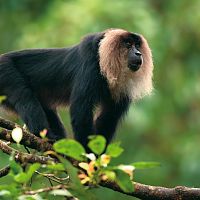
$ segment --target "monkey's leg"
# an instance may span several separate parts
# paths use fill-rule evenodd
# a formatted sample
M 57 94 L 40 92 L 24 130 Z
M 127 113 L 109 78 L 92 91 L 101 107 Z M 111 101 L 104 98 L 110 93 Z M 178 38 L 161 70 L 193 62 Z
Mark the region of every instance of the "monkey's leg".
M 88 140 L 88 136 L 93 134 L 93 122 L 92 118 L 93 118 L 91 107 L 88 105 L 89 106 L 84 106 L 83 104 L 72 104 L 70 110 L 71 118 L 71 122 L 73 130 L 75 135 L 75 139 L 81 143 L 84 147 L 87 147 Z
M 49 125 L 47 120 L 46 115 L 39 101 L 33 93 L 30 87 L 27 83 L 25 79 L 24 80 L 25 75 L 22 75 L 15 67 L 12 61 L 9 57 L 5 56 L 1 56 L 3 57 L 0 57 L 0 82 L 1 90 L 2 94 L 6 96 L 6 99 L 4 103 L 7 104 L 17 112 L 25 123 L 31 132 L 38 136 L 39 136 L 40 131 L 44 129 L 48 129 L 48 137 L 51 137 L 51 132 L 49 129 Z
M 64 138 L 66 138 L 67 134 L 63 125 L 57 112 L 55 111 L 57 110 L 50 109 L 48 108 L 44 108 L 45 114 L 46 112 L 47 119 L 49 123 L 50 129 L 52 130 L 52 134 L 54 134 L 54 136 L 56 139 L 57 140 Z
M 97 118 L 95 122 L 95 133 L 103 135 L 106 139 L 108 144 L 110 143 L 113 137 L 117 127 L 118 123 L 123 116 L 126 112 L 128 110 L 129 104 L 128 100 L 126 100 L 116 103 L 114 102 L 110 102 L 104 103 L 103 107 L 102 105 L 102 110 L 100 114 Z
M 47 136 L 48 138 L 48 135 L 51 139 L 51 134 L 49 129 L 49 125 L 44 111 L 43 111 L 42 107 L 37 99 L 28 88 L 25 88 L 21 90 L 20 91 L 18 87 L 17 92 L 13 92 L 12 88 L 11 90 L 11 94 L 7 93 L 8 99 L 8 101 L 15 109 L 25 123 L 31 132 L 38 136 L 39 136 L 40 131 L 42 131 L 44 129 L 48 129 L 49 133 Z

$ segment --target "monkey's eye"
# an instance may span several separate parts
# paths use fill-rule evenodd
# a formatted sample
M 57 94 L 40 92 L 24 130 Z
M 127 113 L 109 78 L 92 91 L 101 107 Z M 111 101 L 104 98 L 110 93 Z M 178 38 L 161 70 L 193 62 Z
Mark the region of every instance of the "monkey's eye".
M 140 44 L 138 43 L 136 43 L 135 46 L 136 49 L 139 49 L 140 48 Z
M 132 47 L 132 43 L 128 41 L 126 42 L 126 46 L 128 49 Z

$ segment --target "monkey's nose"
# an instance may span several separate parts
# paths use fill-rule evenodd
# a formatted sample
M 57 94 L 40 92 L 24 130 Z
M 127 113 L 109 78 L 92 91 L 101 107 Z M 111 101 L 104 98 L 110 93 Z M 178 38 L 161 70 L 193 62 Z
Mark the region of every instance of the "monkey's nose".
M 140 53 L 140 51 L 136 50 L 135 55 L 139 57 L 143 54 Z

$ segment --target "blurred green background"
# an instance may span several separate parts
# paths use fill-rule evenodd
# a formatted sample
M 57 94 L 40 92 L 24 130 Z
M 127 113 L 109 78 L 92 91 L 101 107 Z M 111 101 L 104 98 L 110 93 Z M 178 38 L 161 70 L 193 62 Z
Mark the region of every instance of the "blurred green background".
M 148 40 L 152 49 L 154 60 L 154 81 L 155 89 L 153 95 L 133 104 L 125 120 L 118 129 L 116 140 L 122 140 L 122 145 L 125 149 L 124 156 L 114 161 L 116 163 L 130 163 L 136 161 L 157 161 L 163 164 L 161 168 L 152 169 L 141 171 L 136 171 L 135 180 L 142 183 L 154 185 L 169 186 L 182 185 L 200 187 L 200 65 L 200 0 L 195 0 L 191 1 L 185 0 L 144 0 L 142 1 L 134 0 L 34 0 L 0 0 L 0 53 L 21 49 L 28 48 L 61 47 L 78 43 L 83 36 L 88 33 L 101 31 L 112 27 L 123 28 L 133 32 L 137 32 L 143 34 Z M 121 199 L 134 199 L 105 189 L 96 191 L 98 195 L 104 199 L 116 200 Z M 68 112 L 62 109 L 61 114 L 67 128 L 71 131 Z M 1 160 L 0 167 L 5 165 L 7 157 L 1 154 Z

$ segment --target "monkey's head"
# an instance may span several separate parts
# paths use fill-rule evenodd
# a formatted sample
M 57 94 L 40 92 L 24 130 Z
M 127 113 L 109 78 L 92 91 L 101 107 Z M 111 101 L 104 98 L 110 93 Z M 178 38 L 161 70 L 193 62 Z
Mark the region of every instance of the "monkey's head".
M 140 49 L 141 45 L 141 37 L 139 35 L 135 34 L 131 34 L 127 36 L 126 35 L 123 39 L 122 37 L 122 44 L 124 45 L 125 49 L 128 49 L 127 58 L 128 56 L 128 68 L 133 71 L 137 71 L 141 67 L 143 60 L 143 56 L 139 49 Z
M 105 31 L 104 38 L 100 41 L 99 48 L 99 60 L 100 68 L 102 75 L 106 78 L 113 97 L 118 100 L 125 95 L 129 97 L 134 100 L 139 99 L 148 94 L 150 94 L 153 88 L 152 84 L 153 68 L 153 64 L 151 51 L 146 40 L 143 36 L 120 29 L 110 29 Z

